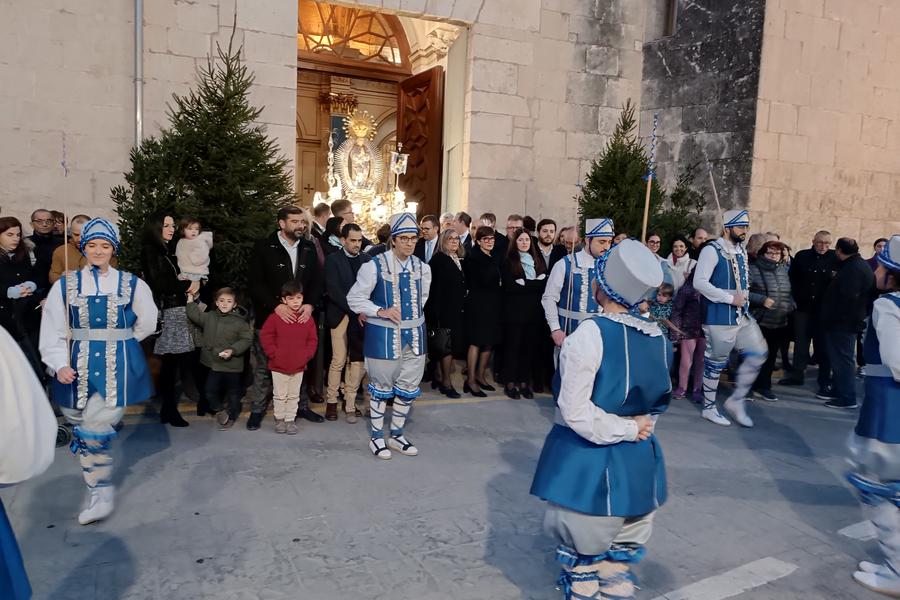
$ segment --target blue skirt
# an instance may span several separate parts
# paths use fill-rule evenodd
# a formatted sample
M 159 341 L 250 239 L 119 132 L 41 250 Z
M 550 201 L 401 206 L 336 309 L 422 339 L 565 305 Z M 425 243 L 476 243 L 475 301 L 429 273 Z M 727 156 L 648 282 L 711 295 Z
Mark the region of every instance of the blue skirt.
M 14 534 L 1 501 L 0 502 L 0 597 L 4 600 L 27 600 L 31 598 L 32 592 Z

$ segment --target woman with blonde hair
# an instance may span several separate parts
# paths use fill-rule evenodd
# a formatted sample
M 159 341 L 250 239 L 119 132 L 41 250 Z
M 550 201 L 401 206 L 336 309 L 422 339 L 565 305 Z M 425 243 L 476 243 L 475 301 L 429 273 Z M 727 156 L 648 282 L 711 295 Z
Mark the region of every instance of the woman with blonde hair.
M 461 394 L 453 388 L 451 380 L 454 356 L 462 355 L 465 351 L 464 310 L 467 287 L 462 265 L 465 251 L 461 244 L 459 235 L 454 229 L 450 228 L 441 232 L 437 242 L 437 248 L 429 264 L 432 271 L 432 283 L 428 301 L 424 308 L 429 331 L 429 351 L 432 359 L 439 362 L 439 370 L 435 377 L 441 392 L 451 398 L 459 398 Z

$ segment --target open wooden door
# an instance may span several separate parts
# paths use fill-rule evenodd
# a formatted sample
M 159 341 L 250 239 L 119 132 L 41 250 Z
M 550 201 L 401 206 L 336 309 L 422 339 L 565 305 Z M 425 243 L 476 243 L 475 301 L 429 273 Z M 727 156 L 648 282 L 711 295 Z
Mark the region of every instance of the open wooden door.
M 400 82 L 399 86 L 398 103 L 397 139 L 402 145 L 402 152 L 409 154 L 407 173 L 400 178 L 400 189 L 405 192 L 407 201 L 418 202 L 418 216 L 429 214 L 439 215 L 441 211 L 441 199 L 443 115 L 443 99 L 444 71 L 440 65 Z

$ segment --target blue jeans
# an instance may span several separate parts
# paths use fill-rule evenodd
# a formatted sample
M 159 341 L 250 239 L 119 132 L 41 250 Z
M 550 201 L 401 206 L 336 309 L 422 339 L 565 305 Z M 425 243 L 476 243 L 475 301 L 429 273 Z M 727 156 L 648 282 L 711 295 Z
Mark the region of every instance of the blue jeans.
M 206 397 L 210 408 L 215 414 L 225 409 L 233 421 L 240 414 L 242 390 L 241 385 L 241 373 L 231 373 L 210 371 L 206 383 L 205 389 Z

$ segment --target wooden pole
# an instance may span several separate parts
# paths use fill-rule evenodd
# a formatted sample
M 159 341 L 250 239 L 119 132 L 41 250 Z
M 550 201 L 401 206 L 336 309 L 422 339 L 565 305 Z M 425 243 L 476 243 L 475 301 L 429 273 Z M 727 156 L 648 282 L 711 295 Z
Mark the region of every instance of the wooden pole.
M 646 243 L 648 223 L 653 175 L 652 170 L 648 174 L 643 217 L 642 234 L 641 239 L 642 243 Z

